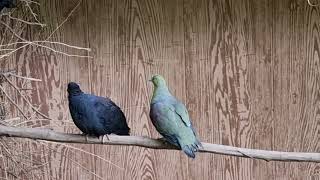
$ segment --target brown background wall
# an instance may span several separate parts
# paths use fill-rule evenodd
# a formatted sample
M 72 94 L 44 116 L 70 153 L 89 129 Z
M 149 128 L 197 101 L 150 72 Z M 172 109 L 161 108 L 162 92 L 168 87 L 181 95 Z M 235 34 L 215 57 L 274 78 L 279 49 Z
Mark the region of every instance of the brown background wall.
M 244 0 L 240 1 L 180 0 L 83 0 L 79 6 L 65 24 L 52 36 L 51 40 L 91 48 L 94 59 L 67 57 L 39 48 L 24 49 L 1 67 L 16 68 L 20 74 L 42 79 L 41 83 L 31 83 L 33 91 L 29 93 L 33 104 L 40 104 L 40 110 L 56 121 L 38 121 L 29 123 L 28 126 L 49 126 L 58 131 L 78 133 L 70 118 L 66 90 L 66 84 L 70 81 L 80 82 L 84 91 L 110 97 L 123 108 L 133 135 L 159 136 L 153 127 L 148 116 L 152 85 L 146 81 L 154 74 L 158 73 L 164 75 L 172 92 L 184 102 L 188 108 L 201 140 L 206 142 L 250 148 L 285 151 L 319 152 L 320 116 L 320 82 L 319 39 L 320 7 L 310 7 L 305 0 Z M 39 174 L 40 179 L 120 179 L 213 179 L 217 180 L 238 179 L 248 180 L 277 179 L 320 179 L 320 166 L 312 163 L 295 163 L 271 162 L 199 153 L 195 160 L 190 160 L 182 153 L 177 151 L 153 150 L 136 147 L 125 147 L 90 145 L 70 145 L 98 155 L 123 168 L 122 170 L 105 161 L 83 152 L 63 145 L 50 143 L 51 153 L 41 152 L 35 159 L 49 163 L 40 167 L 44 174 Z M 39 8 L 41 19 L 49 25 L 43 29 L 27 29 L 22 35 L 27 39 L 45 39 L 79 2 L 74 0 L 47 0 L 42 2 Z M 25 149 L 44 150 L 41 145 L 28 140 Z M 51 46 L 57 49 L 73 53 L 79 52 L 57 46 Z

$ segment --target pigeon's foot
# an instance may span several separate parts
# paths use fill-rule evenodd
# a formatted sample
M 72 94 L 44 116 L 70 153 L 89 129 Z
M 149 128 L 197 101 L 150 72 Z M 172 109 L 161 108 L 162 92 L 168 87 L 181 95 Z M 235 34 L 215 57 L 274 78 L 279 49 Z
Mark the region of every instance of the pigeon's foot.
M 165 138 L 163 137 L 159 138 L 156 139 L 162 142 L 162 143 L 167 145 L 168 144 L 169 144 Z
M 109 142 L 110 140 L 107 134 L 105 135 L 99 136 L 99 139 L 101 139 L 101 143 L 104 144 L 105 141 L 106 143 L 105 139 L 107 139 Z
M 159 138 L 157 138 L 157 140 L 161 141 L 165 141 L 167 140 L 163 137 Z
M 85 136 L 86 143 L 87 141 L 88 143 L 88 139 L 89 135 L 84 133 L 81 135 Z

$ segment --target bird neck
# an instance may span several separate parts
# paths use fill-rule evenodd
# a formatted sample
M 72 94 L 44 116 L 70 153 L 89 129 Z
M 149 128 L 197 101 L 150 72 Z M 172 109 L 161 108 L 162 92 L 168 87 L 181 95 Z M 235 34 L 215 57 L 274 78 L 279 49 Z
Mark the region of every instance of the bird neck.
M 152 98 L 152 102 L 154 102 L 161 99 L 162 98 L 169 96 L 171 96 L 171 92 L 170 94 L 169 90 L 167 86 L 155 86 L 154 89 Z
M 70 95 L 68 95 L 69 97 L 76 96 L 83 94 L 84 93 L 80 90 L 78 91 L 74 91 L 68 94 Z

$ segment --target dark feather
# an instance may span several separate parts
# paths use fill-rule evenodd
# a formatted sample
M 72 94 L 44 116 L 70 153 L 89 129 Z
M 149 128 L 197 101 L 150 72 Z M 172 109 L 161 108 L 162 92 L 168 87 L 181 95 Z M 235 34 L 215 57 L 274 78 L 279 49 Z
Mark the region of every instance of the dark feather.
M 12 8 L 16 6 L 16 2 L 15 1 L 17 0 L 0 0 L 0 13 L 1 11 L 4 7 L 8 8 Z
M 83 93 L 79 87 L 76 83 L 72 82 L 68 84 L 68 93 L 69 107 L 72 118 L 76 126 L 85 134 L 99 136 L 112 133 L 119 135 L 129 135 L 130 128 L 128 127 L 124 113 L 121 110 L 117 105 L 108 98 Z

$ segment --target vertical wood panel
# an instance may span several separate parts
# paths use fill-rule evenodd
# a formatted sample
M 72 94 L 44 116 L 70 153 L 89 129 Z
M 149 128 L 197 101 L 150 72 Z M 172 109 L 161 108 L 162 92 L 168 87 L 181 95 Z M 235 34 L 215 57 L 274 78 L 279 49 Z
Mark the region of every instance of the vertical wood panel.
M 43 126 L 52 127 L 56 130 L 73 133 L 79 133 L 78 129 L 73 125 L 68 109 L 66 86 L 69 81 L 80 82 L 83 91 L 109 97 L 122 107 L 128 120 L 132 135 L 159 136 L 149 119 L 149 105 L 153 86 L 147 81 L 153 74 L 161 74 L 167 79 L 170 91 L 185 103 L 201 140 L 208 142 L 243 147 L 273 150 L 319 152 L 320 108 L 319 7 L 310 7 L 305 0 L 286 0 L 282 1 L 270 0 L 213 1 L 209 0 L 139 0 L 99 1 L 83 0 L 65 23 L 50 39 L 54 41 L 59 41 L 74 45 L 91 47 L 93 59 L 73 58 L 64 56 L 39 48 L 24 49 L 5 63 L 1 62 L 0 67 L 6 69 L 14 67 L 21 74 L 43 79 L 42 83 L 33 83 L 28 85 L 34 89 L 26 94 L 41 111 L 54 120 L 27 124 L 34 127 Z M 47 145 L 26 141 L 20 150 L 39 151 L 39 155 L 31 159 L 49 163 L 42 167 L 43 174 L 37 175 L 31 173 L 33 179 L 94 179 L 166 179 L 217 179 L 221 180 L 238 179 L 266 179 L 319 179 L 319 165 L 308 163 L 296 163 L 268 162 L 209 154 L 197 154 L 197 158 L 193 160 L 187 158 L 182 152 L 176 151 L 154 150 L 144 148 L 91 145 L 67 145 L 51 143 Z M 49 24 L 43 30 L 28 28 L 23 32 L 23 38 L 36 40 L 46 38 L 80 1 L 73 0 L 48 0 L 40 3 L 40 17 Z M 12 93 L 17 102 L 27 111 L 31 111 L 16 94 Z M 73 54 L 79 52 L 58 46 L 53 47 Z M 93 153 L 102 158 L 91 156 L 85 152 Z M 1 164 L 11 164 L 1 159 Z M 107 161 L 111 162 L 122 168 L 118 168 Z M 71 146 L 82 150 L 73 149 L 66 146 Z M 6 175 L 1 170 L 0 175 Z

